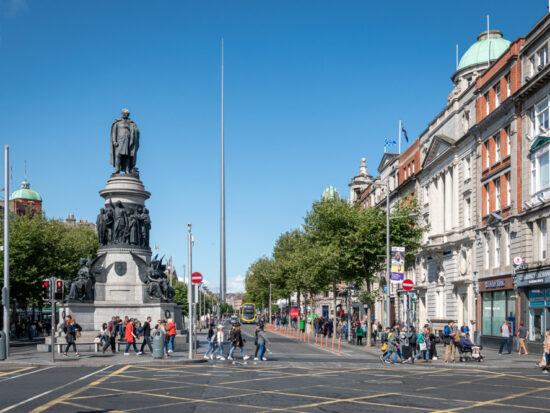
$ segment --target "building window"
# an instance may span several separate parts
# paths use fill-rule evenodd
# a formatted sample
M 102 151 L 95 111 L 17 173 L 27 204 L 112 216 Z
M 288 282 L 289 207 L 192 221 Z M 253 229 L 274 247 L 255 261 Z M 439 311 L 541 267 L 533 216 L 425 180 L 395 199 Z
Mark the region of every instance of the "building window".
M 487 232 L 485 235 L 485 261 L 484 265 L 486 270 L 488 270 L 490 266 L 490 258 L 489 239 L 489 235 Z
M 512 192 L 512 188 L 511 175 L 509 172 L 505 174 L 506 188 L 507 193 L 506 194 L 506 206 L 510 206 L 511 204 Z
M 504 228 L 505 240 L 505 265 L 510 265 L 511 246 L 510 241 L 511 241 L 510 234 L 510 225 L 506 225 Z
M 501 101 L 500 90 L 500 84 L 496 84 L 494 88 L 495 98 L 495 108 L 499 107 Z
M 483 187 L 485 187 L 486 198 L 485 213 L 485 214 L 489 214 L 491 212 L 490 205 L 490 197 L 489 184 L 487 184 Z
M 495 143 L 495 162 L 499 162 L 500 160 L 501 149 L 500 140 L 500 135 L 499 137 L 498 135 L 494 137 Z
M 546 219 L 542 219 L 539 223 L 540 241 L 540 258 L 542 261 L 546 260 L 547 256 L 547 224 Z
M 497 178 L 494 183 L 495 185 L 495 209 L 498 210 L 501 208 L 501 199 L 500 182 L 500 178 Z
M 511 94 L 510 76 L 509 72 L 506 76 L 506 84 L 507 88 L 506 93 L 506 97 L 509 97 Z
M 506 155 L 509 156 L 511 155 L 511 131 L 510 126 L 507 126 L 505 129 L 506 141 Z
M 464 159 L 464 179 L 466 180 L 470 178 L 471 177 L 470 164 L 470 156 L 466 156 Z
M 486 93 L 484 97 L 485 98 L 486 108 L 486 115 L 488 115 L 490 111 L 489 98 L 489 93 Z
M 535 59 L 533 55 L 529 60 L 530 66 L 530 72 L 531 76 L 535 76 L 536 72 L 535 63 Z
M 535 119 L 536 123 L 535 130 L 535 134 L 537 135 L 547 130 L 549 126 L 548 100 L 546 98 L 535 106 Z
M 465 227 L 469 227 L 471 224 L 471 209 L 470 211 L 471 203 L 470 199 L 469 197 L 465 199 L 464 204 L 464 225 Z
M 537 60 L 538 70 L 541 70 L 548 62 L 548 52 L 547 47 L 544 47 L 538 51 L 537 54 Z
M 501 238 L 500 233 L 497 231 L 499 230 L 495 230 L 493 231 L 495 248 L 494 249 L 494 256 L 493 267 L 499 267 L 500 265 L 501 251 Z
M 532 169 L 532 195 L 534 195 L 538 192 L 542 191 L 550 187 L 550 180 L 549 157 L 548 146 L 546 146 L 538 153 L 533 154 L 532 163 L 531 161 Z
M 490 149 L 489 142 L 490 141 L 486 141 L 484 145 L 485 149 L 485 168 L 488 168 L 490 164 L 490 154 L 489 147 Z
M 412 172 L 415 173 L 415 163 L 413 159 L 412 164 Z

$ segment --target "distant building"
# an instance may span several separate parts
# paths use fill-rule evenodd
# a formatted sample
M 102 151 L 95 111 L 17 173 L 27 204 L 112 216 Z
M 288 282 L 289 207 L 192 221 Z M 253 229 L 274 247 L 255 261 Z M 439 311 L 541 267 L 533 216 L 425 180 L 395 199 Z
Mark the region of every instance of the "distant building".
M 21 188 L 12 193 L 10 197 L 10 210 L 16 215 L 20 216 L 30 211 L 32 214 L 42 211 L 42 199 L 39 193 L 30 189 L 30 182 L 25 178 L 21 184 Z
M 65 221 L 65 225 L 75 227 L 88 227 L 94 230 L 96 230 L 96 225 L 84 219 L 81 219 L 77 221 L 74 216 L 74 214 L 69 214 L 66 219 Z

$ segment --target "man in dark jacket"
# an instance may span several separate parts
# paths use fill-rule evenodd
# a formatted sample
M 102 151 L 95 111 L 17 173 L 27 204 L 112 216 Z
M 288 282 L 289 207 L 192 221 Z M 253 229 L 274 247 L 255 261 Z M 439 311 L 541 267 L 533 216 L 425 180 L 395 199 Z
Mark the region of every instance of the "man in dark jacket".
M 105 352 L 110 345 L 113 354 L 115 353 L 116 349 L 116 338 L 119 327 L 116 316 L 113 316 L 111 321 L 108 325 L 108 335 L 109 339 L 106 343 L 102 350 L 103 354 Z
M 143 325 L 142 328 L 143 337 L 144 337 L 140 350 L 138 354 L 139 355 L 144 354 L 143 350 L 144 350 L 146 344 L 148 346 L 152 354 L 153 350 L 151 342 L 151 317 L 147 317 L 147 319 Z
M 233 360 L 233 354 L 234 350 L 238 347 L 244 360 L 251 358 L 245 354 L 244 349 L 244 344 L 241 332 L 241 328 L 240 324 L 236 324 L 232 329 L 230 333 L 230 341 L 232 342 L 232 346 L 229 353 L 228 360 Z

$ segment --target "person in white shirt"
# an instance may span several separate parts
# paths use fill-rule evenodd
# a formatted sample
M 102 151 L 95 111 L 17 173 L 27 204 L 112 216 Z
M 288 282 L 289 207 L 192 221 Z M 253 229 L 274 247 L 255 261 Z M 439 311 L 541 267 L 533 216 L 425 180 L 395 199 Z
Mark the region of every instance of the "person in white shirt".
M 216 348 L 213 353 L 211 357 L 211 360 L 214 356 L 215 357 L 219 360 L 225 360 L 225 358 L 223 355 L 223 344 L 224 340 L 223 325 L 219 324 L 217 329 L 216 338 Z
M 511 354 L 511 345 L 510 338 L 512 334 L 510 326 L 509 326 L 507 321 L 505 320 L 501 326 L 500 328 L 501 336 L 501 342 L 498 354 L 501 355 L 505 344 L 507 345 L 508 354 Z

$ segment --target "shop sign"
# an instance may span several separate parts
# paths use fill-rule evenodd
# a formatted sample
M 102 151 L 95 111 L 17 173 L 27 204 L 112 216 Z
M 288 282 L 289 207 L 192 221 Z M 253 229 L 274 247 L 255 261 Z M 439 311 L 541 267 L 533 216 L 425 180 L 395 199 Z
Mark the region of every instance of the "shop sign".
M 485 282 L 485 286 L 487 289 L 492 288 L 496 288 L 505 287 L 505 280 L 490 280 L 492 281 L 487 281 Z
M 545 270 L 529 272 L 522 274 L 518 274 L 517 279 L 517 287 L 523 287 L 533 285 L 543 284 L 550 283 L 550 269 Z

